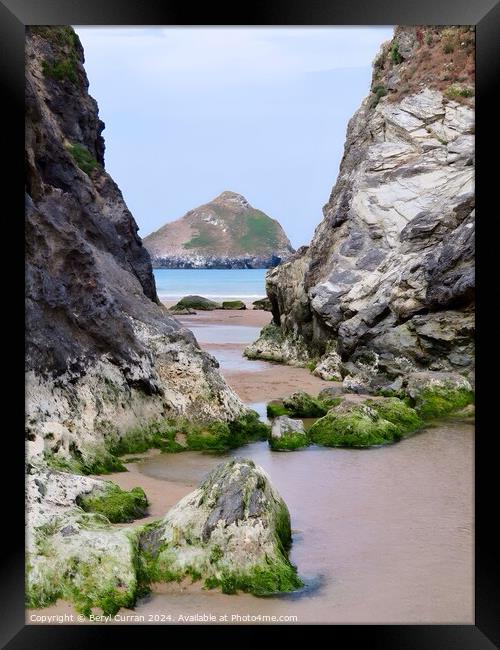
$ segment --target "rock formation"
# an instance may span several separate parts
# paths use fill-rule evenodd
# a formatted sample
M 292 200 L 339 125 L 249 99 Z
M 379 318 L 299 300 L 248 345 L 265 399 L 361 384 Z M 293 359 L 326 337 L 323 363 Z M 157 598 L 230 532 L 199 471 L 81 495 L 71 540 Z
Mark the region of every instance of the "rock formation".
M 198 489 L 186 496 L 161 519 L 150 524 L 124 527 L 112 526 L 109 519 L 98 511 L 84 513 L 78 505 L 99 493 L 104 501 L 113 499 L 113 483 L 44 469 L 28 474 L 26 483 L 28 532 L 27 543 L 27 603 L 29 607 L 44 607 L 62 598 L 73 603 L 78 611 L 87 617 L 95 607 L 107 615 L 114 615 L 120 607 L 133 607 L 139 595 L 147 593 L 152 582 L 167 582 L 189 576 L 193 581 L 202 580 L 207 588 L 221 587 L 226 594 L 241 590 L 259 595 L 296 590 L 302 584 L 288 558 L 288 549 L 291 543 L 290 516 L 286 505 L 264 471 L 251 461 L 236 459 L 218 466 Z M 128 521 L 125 517 L 116 521 Z
M 218 466 L 196 490 L 185 497 L 160 521 L 146 528 L 140 539 L 139 549 L 142 554 L 144 572 L 160 580 L 171 580 L 190 575 L 196 579 L 203 578 L 208 588 L 220 586 L 225 593 L 234 593 L 239 590 L 261 595 L 295 590 L 302 584 L 288 558 L 288 549 L 291 543 L 290 516 L 286 505 L 262 468 L 255 465 L 253 461 L 238 458 Z
M 104 140 L 96 102 L 89 96 L 82 45 L 71 27 L 35 27 L 26 29 L 26 309 L 27 435 L 30 458 L 52 455 L 65 456 L 86 455 L 94 445 L 151 419 L 181 415 L 200 418 L 230 420 L 245 412 L 243 404 L 219 374 L 216 360 L 201 350 L 193 335 L 168 314 L 157 299 L 150 258 L 137 233 L 138 228 L 116 184 L 104 170 Z
M 474 360 L 474 28 L 458 26 L 429 28 L 397 27 L 392 41 L 383 45 L 375 61 L 371 91 L 349 122 L 344 154 L 336 183 L 309 247 L 303 247 L 285 263 L 267 272 L 266 287 L 272 306 L 274 326 L 266 328 L 261 339 L 248 348 L 247 355 L 305 365 L 317 361 L 318 374 L 326 379 L 341 374 L 349 381 L 363 385 L 390 381 L 409 372 L 422 370 L 459 372 L 472 379 Z
M 144 244 L 151 255 L 154 268 L 266 268 L 273 267 L 289 258 L 293 250 L 287 237 L 280 224 L 263 212 L 252 207 L 242 195 L 229 191 L 225 191 L 210 202 L 190 211 L 180 219 L 170 222 L 144 238 Z

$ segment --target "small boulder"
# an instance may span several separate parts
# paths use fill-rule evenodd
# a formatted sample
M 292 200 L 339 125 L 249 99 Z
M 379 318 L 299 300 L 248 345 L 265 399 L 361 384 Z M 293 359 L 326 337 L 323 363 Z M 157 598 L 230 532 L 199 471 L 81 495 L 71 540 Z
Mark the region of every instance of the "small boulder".
M 293 450 L 307 446 L 309 441 L 305 432 L 302 420 L 295 420 L 284 415 L 275 418 L 272 423 L 271 434 L 269 441 L 269 445 L 272 450 L 280 451 L 285 450 Z
M 253 301 L 252 306 L 253 304 L 253 309 L 256 310 L 272 311 L 271 303 L 268 297 L 264 298 Z
M 331 400 L 342 396 L 343 390 L 341 385 L 332 385 L 325 388 L 320 391 L 318 395 L 318 399 L 325 401 L 326 400 Z
M 405 378 L 405 391 L 415 405 L 415 409 L 420 416 L 425 419 L 444 416 L 461 409 L 474 402 L 474 392 L 471 384 L 468 379 L 460 374 L 445 372 L 422 371 L 412 373 Z
M 246 306 L 244 302 L 240 300 L 236 300 L 234 301 L 223 301 L 222 304 L 222 309 L 227 310 L 246 310 Z
M 197 310 L 210 311 L 221 308 L 220 304 L 198 295 L 190 295 L 184 297 L 169 310 L 175 313 L 179 313 L 179 310 Z
M 329 406 L 325 404 L 320 400 L 302 391 L 294 392 L 290 397 L 283 399 L 283 405 L 287 410 L 289 415 L 297 417 L 320 417 L 324 415 L 328 412 Z
M 383 445 L 402 439 L 403 434 L 399 427 L 381 416 L 371 404 L 343 401 L 337 406 L 333 408 L 323 417 L 317 420 L 308 431 L 309 439 L 318 444 L 333 447 L 367 447 Z
M 289 433 L 305 433 L 303 422 L 300 420 L 292 419 L 285 415 L 277 417 L 273 420 L 271 431 L 271 438 L 280 438 L 285 435 Z

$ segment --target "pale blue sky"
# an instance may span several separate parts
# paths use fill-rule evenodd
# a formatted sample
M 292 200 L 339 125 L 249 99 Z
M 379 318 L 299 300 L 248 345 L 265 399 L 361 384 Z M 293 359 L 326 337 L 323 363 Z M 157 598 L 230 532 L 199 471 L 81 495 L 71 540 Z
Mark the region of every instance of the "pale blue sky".
M 226 190 L 240 192 L 255 206 L 280 221 L 295 247 L 309 243 L 336 178 L 342 154 L 348 120 L 369 91 L 372 62 L 382 42 L 391 38 L 393 27 L 236 28 L 75 27 L 85 49 L 85 65 L 92 94 L 99 104 L 100 116 L 107 125 L 103 133 L 106 143 L 106 168 L 118 184 L 143 236 Z

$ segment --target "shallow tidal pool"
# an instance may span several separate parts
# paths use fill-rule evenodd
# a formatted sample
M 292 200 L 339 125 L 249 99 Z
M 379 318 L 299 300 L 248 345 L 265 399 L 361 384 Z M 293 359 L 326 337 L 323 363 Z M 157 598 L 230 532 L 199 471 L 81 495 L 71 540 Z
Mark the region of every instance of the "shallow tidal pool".
M 297 623 L 473 623 L 473 424 L 449 420 L 393 445 L 375 449 L 355 450 L 312 447 L 296 452 L 271 452 L 266 442 L 253 443 L 228 453 L 214 455 L 197 452 L 158 455 L 139 464 L 139 472 L 157 479 L 181 483 L 198 483 L 220 462 L 235 456 L 250 458 L 264 468 L 288 505 L 291 515 L 293 535 L 291 559 L 307 586 L 298 593 L 260 599 L 247 594 L 227 595 L 202 589 L 200 584 L 167 585 L 139 602 L 135 612 L 146 616 L 149 622 L 185 622 L 185 617 L 207 615 L 198 622 L 236 623 L 290 622 L 289 615 Z

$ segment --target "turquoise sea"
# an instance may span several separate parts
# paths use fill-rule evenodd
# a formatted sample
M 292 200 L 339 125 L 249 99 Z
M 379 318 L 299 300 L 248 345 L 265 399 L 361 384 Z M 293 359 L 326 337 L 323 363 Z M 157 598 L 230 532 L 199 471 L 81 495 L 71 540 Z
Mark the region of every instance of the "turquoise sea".
M 199 295 L 213 299 L 241 299 L 245 301 L 254 300 L 265 296 L 265 276 L 267 269 L 155 269 L 154 273 L 158 296 L 164 300 L 176 299 L 188 295 Z

